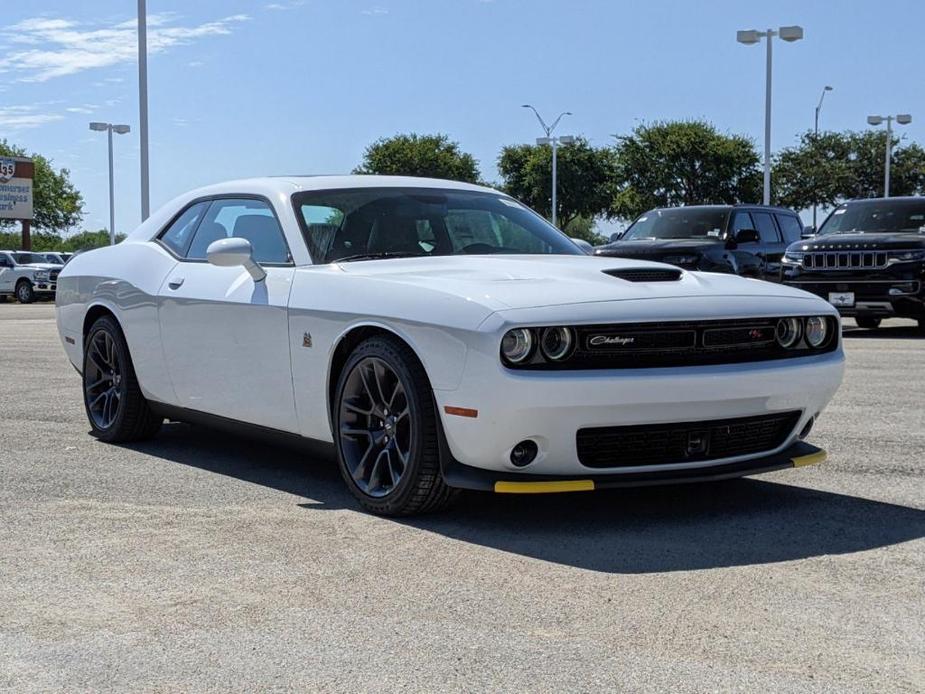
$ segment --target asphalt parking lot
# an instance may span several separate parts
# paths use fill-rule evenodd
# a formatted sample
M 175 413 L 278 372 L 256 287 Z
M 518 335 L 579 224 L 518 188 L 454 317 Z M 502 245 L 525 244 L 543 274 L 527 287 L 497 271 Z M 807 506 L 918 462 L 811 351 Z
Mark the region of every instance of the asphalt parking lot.
M 719 484 L 542 497 L 468 496 L 449 514 L 397 522 L 361 513 L 343 488 L 333 465 L 180 424 L 167 425 L 156 440 L 129 446 L 106 446 L 88 436 L 77 375 L 66 361 L 55 330 L 51 304 L 6 304 L 0 310 L 0 689 L 12 691 L 96 690 L 579 691 L 924 691 L 925 674 L 925 340 L 916 336 L 910 322 L 892 321 L 878 334 L 847 328 L 848 371 L 845 384 L 817 426 L 812 440 L 830 450 L 829 463 Z

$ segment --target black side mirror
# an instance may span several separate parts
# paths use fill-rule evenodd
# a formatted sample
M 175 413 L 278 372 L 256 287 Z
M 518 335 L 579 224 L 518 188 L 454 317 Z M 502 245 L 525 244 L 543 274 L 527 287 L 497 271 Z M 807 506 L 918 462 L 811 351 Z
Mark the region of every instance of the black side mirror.
M 609 238 L 610 242 L 614 242 L 619 241 L 622 237 L 624 235 L 625 231 L 619 231 L 611 234 Z
M 750 243 L 754 243 L 760 241 L 760 235 L 755 229 L 741 229 L 735 233 L 734 239 L 737 244 Z
M 816 233 L 816 229 L 811 225 L 807 225 L 809 226 L 804 226 L 801 235 L 802 239 L 812 238 Z

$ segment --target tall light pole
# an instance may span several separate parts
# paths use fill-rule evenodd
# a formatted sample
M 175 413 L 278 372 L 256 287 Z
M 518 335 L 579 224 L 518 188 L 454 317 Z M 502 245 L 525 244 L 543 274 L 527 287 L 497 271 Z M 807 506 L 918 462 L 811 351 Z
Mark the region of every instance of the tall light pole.
M 148 118 L 147 87 L 147 51 L 146 28 L 146 0 L 138 0 L 138 49 L 139 87 L 139 126 L 140 148 L 141 190 L 141 213 L 142 221 L 146 220 L 150 214 L 149 175 Z
M 753 45 L 758 43 L 762 37 L 766 39 L 767 48 L 766 55 L 766 94 L 765 117 L 764 168 L 763 205 L 770 205 L 771 161 L 771 126 L 772 62 L 772 40 L 775 35 L 788 43 L 803 39 L 803 28 L 799 26 L 780 27 L 777 31 L 770 29 L 764 32 L 753 30 L 741 30 L 737 32 L 737 41 L 746 45 Z
M 817 106 L 815 109 L 814 134 L 814 139 L 818 140 L 819 128 L 819 118 L 825 94 L 829 91 L 832 91 L 833 87 L 826 85 L 823 89 Z M 817 206 L 815 186 L 815 181 L 814 183 L 813 221 L 813 228 L 815 232 L 817 224 Z M 818 170 L 815 174 L 818 175 Z
M 890 115 L 886 116 L 872 115 L 867 117 L 868 124 L 876 126 L 886 121 L 886 146 L 885 165 L 884 188 L 884 198 L 889 198 L 892 139 L 892 123 L 894 118 L 898 124 L 905 125 L 911 123 L 911 115 L 907 114 L 899 114 L 895 116 Z
M 544 131 L 547 136 L 536 139 L 537 145 L 550 145 L 552 150 L 552 180 L 551 203 L 552 207 L 551 220 L 554 227 L 557 223 L 557 149 L 559 144 L 571 144 L 575 140 L 574 136 L 553 136 L 552 134 L 562 117 L 568 115 L 572 115 L 572 112 L 561 112 L 549 127 L 535 108 L 529 104 L 525 104 L 521 107 L 531 109 L 535 114 Z
M 113 156 L 113 132 L 120 134 L 125 134 L 130 132 L 130 126 L 123 124 L 114 124 L 102 122 L 92 122 L 88 125 L 92 131 L 105 131 L 108 135 L 108 160 L 109 182 L 109 202 L 110 222 L 109 227 L 110 245 L 115 245 L 114 201 L 114 179 Z

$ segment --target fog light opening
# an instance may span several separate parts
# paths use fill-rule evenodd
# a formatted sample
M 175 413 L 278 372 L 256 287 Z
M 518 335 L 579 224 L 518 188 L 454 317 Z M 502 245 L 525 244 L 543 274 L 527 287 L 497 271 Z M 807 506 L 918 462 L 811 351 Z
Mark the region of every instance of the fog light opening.
M 810 433 L 814 425 L 815 417 L 810 417 L 798 435 L 799 440 L 804 440 Z
M 510 456 L 511 463 L 517 467 L 524 467 L 533 462 L 538 454 L 538 446 L 533 440 L 524 440 L 515 445 L 511 451 Z

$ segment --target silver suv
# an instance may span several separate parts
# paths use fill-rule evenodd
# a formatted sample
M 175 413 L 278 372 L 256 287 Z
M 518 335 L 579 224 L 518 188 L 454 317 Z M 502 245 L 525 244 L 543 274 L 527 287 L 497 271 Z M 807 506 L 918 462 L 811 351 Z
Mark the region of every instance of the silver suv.
M 56 284 L 61 265 L 50 263 L 40 254 L 21 251 L 0 251 L 0 301 L 5 301 L 7 296 L 15 296 L 20 303 L 29 303 L 42 296 L 53 297 L 56 290 Z

